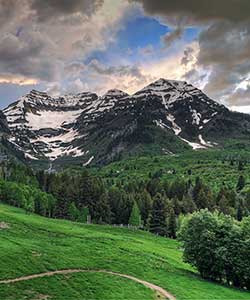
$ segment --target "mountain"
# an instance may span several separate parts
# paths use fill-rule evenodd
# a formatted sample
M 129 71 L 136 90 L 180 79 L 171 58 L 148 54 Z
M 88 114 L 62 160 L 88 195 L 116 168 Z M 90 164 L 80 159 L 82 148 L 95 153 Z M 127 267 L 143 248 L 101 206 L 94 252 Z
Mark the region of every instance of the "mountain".
M 0 136 L 1 136 L 6 133 L 9 133 L 9 129 L 6 117 L 5 116 L 1 110 L 0 113 Z
M 160 79 L 132 95 L 116 89 L 108 91 L 105 95 L 99 97 L 97 94 L 88 92 L 54 98 L 45 93 L 33 90 L 5 109 L 3 113 L 7 120 L 10 133 L 8 141 L 16 151 L 23 154 L 24 158 L 34 163 L 53 161 L 57 163 L 66 163 L 79 162 L 85 165 L 92 163 L 103 164 L 124 156 L 140 153 L 172 154 L 191 149 L 206 149 L 214 147 L 223 147 L 225 140 L 230 139 L 250 138 L 250 115 L 233 112 L 210 98 L 201 91 L 186 82 Z

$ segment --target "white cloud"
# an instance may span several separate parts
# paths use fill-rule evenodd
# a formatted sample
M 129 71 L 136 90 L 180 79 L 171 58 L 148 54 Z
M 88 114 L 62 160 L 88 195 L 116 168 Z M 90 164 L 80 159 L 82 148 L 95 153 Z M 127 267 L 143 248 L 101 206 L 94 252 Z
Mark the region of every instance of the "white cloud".
M 250 114 L 250 105 L 246 106 L 232 106 L 229 108 L 233 111 L 237 111 L 238 112 Z

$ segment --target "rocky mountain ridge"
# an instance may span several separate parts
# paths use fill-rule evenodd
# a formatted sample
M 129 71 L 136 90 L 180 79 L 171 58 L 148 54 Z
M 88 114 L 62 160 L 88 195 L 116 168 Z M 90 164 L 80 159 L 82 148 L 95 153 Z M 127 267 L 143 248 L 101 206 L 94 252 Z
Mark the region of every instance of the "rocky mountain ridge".
M 0 130 L 11 131 L 7 138 L 10 145 L 26 159 L 32 161 L 58 161 L 67 159 L 76 161 L 86 165 L 92 163 L 102 164 L 117 159 L 121 156 L 147 152 L 151 149 L 158 154 L 173 154 L 190 149 L 205 149 L 220 146 L 223 139 L 238 137 L 250 137 L 250 115 L 232 112 L 224 106 L 206 96 L 203 92 L 186 82 L 160 79 L 132 95 L 128 94 L 116 89 L 109 91 L 102 96 L 87 92 L 54 98 L 45 93 L 33 90 L 28 94 L 6 108 L 0 116 Z

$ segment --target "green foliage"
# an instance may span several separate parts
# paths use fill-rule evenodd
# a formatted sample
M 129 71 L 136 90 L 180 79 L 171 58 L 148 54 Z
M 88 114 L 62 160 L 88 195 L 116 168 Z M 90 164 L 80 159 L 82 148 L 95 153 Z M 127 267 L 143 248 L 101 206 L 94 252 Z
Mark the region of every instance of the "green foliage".
M 0 180 L 0 201 L 17 207 L 24 208 L 28 212 L 35 212 L 44 216 L 50 217 L 54 216 L 54 210 L 56 203 L 55 198 L 51 195 L 41 191 L 37 188 L 18 183 Z
M 241 191 L 245 186 L 245 179 L 243 175 L 240 175 L 237 185 L 236 189 L 238 190 L 236 191 Z
M 152 199 L 150 195 L 146 189 L 145 189 L 140 193 L 136 194 L 136 200 L 139 205 L 141 216 L 142 220 L 144 225 L 146 225 L 149 218 L 150 213 L 152 209 Z
M 151 215 L 149 222 L 149 231 L 158 235 L 165 236 L 167 235 L 167 208 L 165 200 L 162 196 L 162 195 L 158 193 L 153 199 L 153 203 Z
M 173 207 L 170 211 L 170 213 L 168 219 L 168 235 L 170 238 L 174 238 L 175 240 L 176 236 L 177 226 L 176 217 Z
M 239 171 L 243 171 L 244 169 L 244 165 L 242 161 L 239 161 L 238 168 Z
M 7 162 L 2 164 L 2 170 L 3 174 L 2 179 L 27 185 L 31 185 L 35 187 L 38 187 L 38 182 L 35 176 L 34 175 L 34 171 L 29 167 L 25 165 L 18 163 L 13 160 L 11 160 Z
M 89 211 L 88 207 L 83 207 L 81 210 L 79 217 L 79 222 L 86 223 L 88 222 L 89 215 Z
M 224 214 L 229 215 L 230 213 L 230 207 L 227 199 L 224 194 L 223 196 L 222 194 L 222 196 L 219 201 L 218 205 L 220 212 L 222 212 Z
M 242 223 L 238 223 L 232 218 L 216 212 L 212 213 L 207 210 L 203 210 L 195 213 L 185 221 L 183 222 L 179 232 L 179 238 L 183 241 L 184 251 L 184 260 L 197 268 L 203 278 L 221 282 L 223 283 L 232 284 L 237 287 L 250 289 L 250 270 L 249 265 L 250 245 L 250 241 L 246 233 L 249 228 L 249 218 L 246 218 Z
M 223 185 L 231 189 L 235 189 L 240 175 L 244 176 L 247 184 L 250 179 L 250 171 L 249 150 L 241 150 L 233 148 L 221 150 L 192 151 L 174 155 L 150 156 L 142 156 L 134 157 L 110 164 L 101 168 L 90 170 L 92 173 L 107 179 L 111 179 L 115 182 L 121 180 L 128 182 L 133 181 L 138 179 L 143 180 L 149 180 L 149 173 L 151 173 L 151 180 L 154 174 L 160 174 L 161 176 L 156 178 L 163 182 L 166 181 L 170 182 L 183 180 L 187 181 L 189 178 L 193 183 L 196 177 L 200 177 L 205 185 L 208 185 L 212 191 L 217 193 Z M 239 171 L 238 166 L 240 161 L 244 162 L 244 166 L 243 170 Z
M 74 202 L 71 202 L 68 210 L 68 214 L 70 219 L 74 221 L 78 220 L 80 216 L 80 212 L 77 208 Z
M 8 203 L 20 207 L 26 207 L 27 212 L 34 211 L 42 215 L 59 218 L 67 218 L 86 221 L 86 217 L 81 218 L 83 208 L 89 208 L 89 218 L 93 223 L 118 224 L 128 224 L 134 202 L 138 204 L 142 222 L 145 228 L 152 228 L 152 217 L 156 217 L 153 207 L 153 199 L 159 194 L 167 209 L 158 214 L 158 218 L 162 218 L 164 225 L 165 234 L 168 235 L 170 211 L 173 207 L 175 216 L 194 212 L 195 210 L 207 208 L 211 211 L 217 210 L 241 220 L 245 216 L 250 215 L 250 193 L 247 193 L 247 181 L 245 173 L 248 169 L 248 161 L 242 157 L 227 156 L 218 155 L 217 151 L 206 151 L 206 158 L 201 151 L 194 154 L 186 153 L 177 158 L 173 156 L 157 156 L 150 159 L 141 157 L 136 160 L 129 160 L 116 163 L 119 169 L 110 169 L 114 164 L 109 167 L 99 169 L 97 174 L 93 169 L 75 168 L 70 168 L 55 174 L 49 174 L 40 170 L 34 175 L 30 169 L 16 165 L 10 165 L 10 170 L 5 168 L 5 181 L 10 183 L 10 178 L 17 180 L 15 186 L 13 181 L 9 192 L 12 199 Z M 238 173 L 237 163 L 244 162 L 244 168 L 241 172 L 239 182 L 239 187 L 236 191 L 236 183 L 232 186 L 226 185 L 224 180 L 220 186 L 212 180 L 207 181 L 206 173 L 210 171 L 210 175 L 220 175 L 213 170 L 217 167 L 222 172 L 227 168 Z M 27 197 L 20 189 L 20 173 L 25 180 L 34 183 L 27 186 L 35 192 Z M 69 210 L 73 202 L 79 216 L 75 218 Z M 146 165 L 148 168 L 146 177 L 141 176 Z M 38 192 L 37 183 L 44 193 Z M 104 172 L 106 168 L 110 168 L 108 174 Z M 19 175 L 15 177 L 14 170 Z M 150 169 L 150 177 L 147 176 Z M 242 177 L 244 182 L 244 189 L 242 182 Z M 220 177 L 225 179 L 224 175 Z M 126 174 L 130 174 L 128 178 Z
M 109 199 L 111 208 L 112 216 L 112 223 L 117 224 L 128 224 L 128 222 L 133 203 L 133 198 L 122 189 L 120 189 L 117 187 L 113 187 L 109 190 L 108 195 Z
M 0 260 L 0 280 L 63 269 L 86 269 L 93 270 L 104 269 L 130 275 L 158 285 L 172 293 L 178 299 L 191 299 L 195 300 L 206 299 L 214 300 L 223 299 L 231 300 L 250 299 L 250 293 L 243 290 L 231 288 L 201 279 L 197 271 L 182 261 L 182 255 L 181 244 L 175 240 L 155 236 L 144 231 L 103 225 L 87 225 L 64 220 L 50 219 L 31 214 L 26 214 L 23 210 L 0 204 L 0 221 L 8 224 L 9 228 L 0 230 L 0 256 L 5 258 Z M 139 300 L 148 300 L 157 299 L 156 295 L 149 289 L 125 278 L 119 278 L 111 275 L 92 272 L 52 276 L 5 285 L 0 285 L 0 299 L 19 300 L 29 300 L 45 298 L 75 300 L 92 299 L 101 300 L 105 299 L 116 300 L 130 299 Z M 246 232 L 250 232 L 249 227 L 246 222 Z
M 134 202 L 134 205 L 133 205 L 131 213 L 129 219 L 129 225 L 136 227 L 140 227 L 141 225 L 141 217 L 140 212 L 138 206 L 136 202 Z

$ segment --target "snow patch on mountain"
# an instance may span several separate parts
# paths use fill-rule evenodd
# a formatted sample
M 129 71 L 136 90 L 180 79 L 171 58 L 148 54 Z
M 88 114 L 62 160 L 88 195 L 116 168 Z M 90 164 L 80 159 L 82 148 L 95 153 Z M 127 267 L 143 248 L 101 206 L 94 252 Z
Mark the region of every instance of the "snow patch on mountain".
M 201 144 L 202 145 L 206 147 L 213 147 L 212 143 L 208 141 L 207 143 L 203 138 L 201 134 L 199 134 L 198 137 Z
M 82 110 L 78 110 L 76 111 L 40 111 L 36 114 L 32 113 L 27 113 L 26 115 L 26 119 L 28 123 L 28 127 L 33 130 L 38 130 L 47 128 L 56 129 L 57 129 L 66 125 L 75 123 L 77 118 L 81 114 Z
M 179 135 L 180 134 L 182 130 L 175 122 L 175 117 L 173 115 L 169 114 L 167 116 L 167 120 L 169 120 L 172 124 L 172 128 L 175 134 L 175 135 Z
M 171 130 L 172 128 L 167 125 L 160 119 L 161 120 L 154 120 L 154 123 L 158 126 L 164 129 L 165 128 L 167 128 Z
M 193 120 L 192 123 L 198 125 L 200 124 L 201 116 L 201 114 L 200 113 L 196 113 L 198 112 L 194 109 L 192 110 L 191 111 Z
M 199 144 L 200 143 L 191 142 L 185 139 L 180 137 L 181 140 L 190 145 L 193 149 L 194 150 L 202 149 L 206 149 L 207 148 L 203 145 Z
M 83 164 L 83 166 L 87 166 L 91 163 L 94 158 L 94 156 L 91 156 L 88 161 Z

